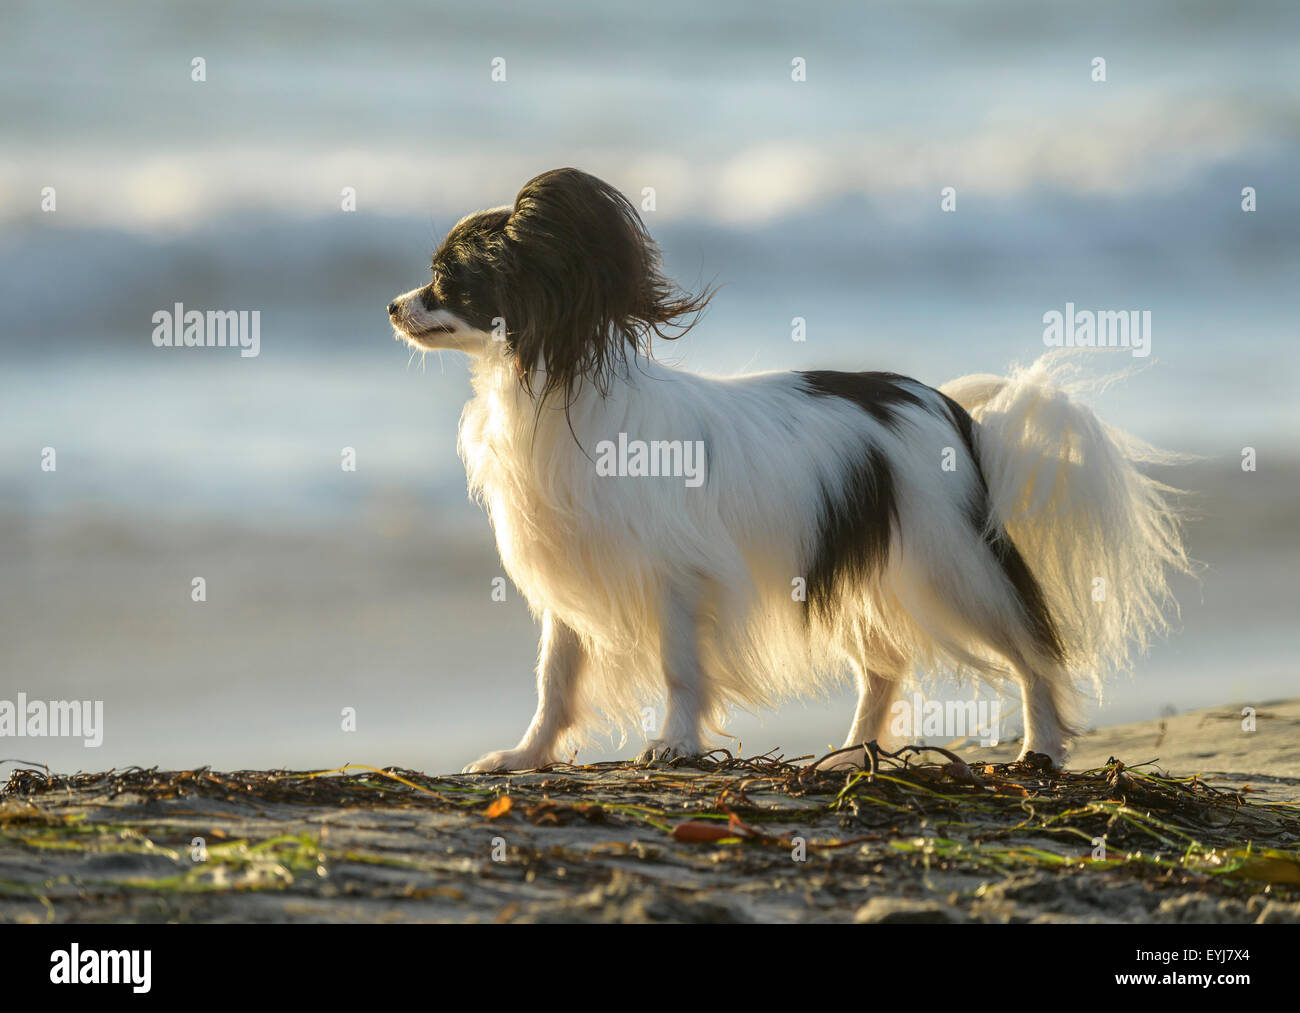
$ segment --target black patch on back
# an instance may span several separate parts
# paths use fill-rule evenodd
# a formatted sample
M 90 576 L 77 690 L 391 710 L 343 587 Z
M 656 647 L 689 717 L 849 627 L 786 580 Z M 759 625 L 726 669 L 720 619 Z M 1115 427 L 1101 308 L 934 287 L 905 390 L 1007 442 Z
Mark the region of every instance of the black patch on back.
M 842 583 L 868 580 L 888 563 L 892 527 L 899 522 L 894 478 L 886 453 L 864 441 L 860 458 L 854 463 L 843 488 L 834 497 L 823 487 L 817 548 L 808 575 L 807 593 L 810 610 L 829 617 Z M 889 372 L 845 372 L 822 370 L 800 372 L 804 391 L 817 397 L 841 397 L 871 415 L 880 424 L 897 433 L 903 421 L 896 410 L 901 404 L 925 408 L 924 400 L 904 385 L 908 378 Z
M 902 384 L 916 382 L 898 374 L 886 372 L 861 372 L 855 373 L 821 370 L 800 372 L 805 391 L 817 396 L 844 398 L 870 414 L 881 424 L 897 432 L 900 420 L 895 408 L 901 404 L 924 408 L 928 407 L 922 398 Z
M 961 439 L 976 469 L 976 492 L 965 508 L 972 530 L 985 542 L 1012 586 L 1040 650 L 1060 662 L 1065 654 L 1056 625 L 1050 614 L 1040 585 L 1003 527 L 989 528 L 990 503 L 986 480 L 979 467 L 974 421 L 964 408 L 948 396 L 929 388 L 939 401 L 926 400 L 904 384 L 918 383 L 898 374 L 881 372 L 802 371 L 805 390 L 813 395 L 841 397 L 853 403 L 896 434 L 900 428 L 899 405 L 917 406 L 938 416 L 941 404 L 947 411 L 947 419 Z M 866 445 L 862 459 L 853 467 L 846 486 L 837 500 L 823 492 L 818 546 L 808 578 L 808 606 L 822 615 L 829 615 L 841 580 L 865 580 L 884 567 L 888 559 L 892 525 L 898 522 L 895 481 L 884 451 Z

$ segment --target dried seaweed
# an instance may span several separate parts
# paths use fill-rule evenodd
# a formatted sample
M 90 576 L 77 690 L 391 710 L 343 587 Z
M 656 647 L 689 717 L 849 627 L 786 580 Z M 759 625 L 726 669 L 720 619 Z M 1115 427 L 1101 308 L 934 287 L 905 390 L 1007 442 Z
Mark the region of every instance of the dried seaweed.
M 568 877 L 573 889 L 607 879 L 614 864 L 630 856 L 672 868 L 726 868 L 754 876 L 790 868 L 791 852 L 811 856 L 825 882 L 894 867 L 930 875 L 937 868 L 996 878 L 1022 871 L 1136 877 L 1168 886 L 1213 884 L 1220 893 L 1300 899 L 1300 803 L 1257 800 L 1250 793 L 1115 760 L 1088 771 L 1057 771 L 1038 757 L 1011 763 L 969 763 L 952 751 L 912 745 L 891 754 L 870 743 L 865 770 L 826 772 L 803 757 L 787 759 L 775 753 L 741 758 L 721 749 L 691 761 L 558 765 L 526 773 L 431 776 L 411 769 L 346 766 L 327 771 L 167 771 L 139 767 L 63 776 L 31 768 L 15 769 L 0 792 L 0 848 L 48 856 L 74 851 L 174 857 L 177 871 L 113 882 L 115 889 L 150 891 L 313 891 L 342 869 L 375 896 L 455 905 L 467 857 L 481 863 L 486 840 L 506 841 L 526 887 L 540 871 Z M 382 817 L 442 842 L 436 857 L 427 846 L 377 844 L 360 831 Z M 35 886 L 0 876 L 0 896 L 59 896 L 60 876 Z M 188 830 L 205 836 L 210 854 L 199 868 L 183 863 Z M 357 868 L 407 870 L 409 881 L 376 885 Z M 479 873 L 488 879 L 505 874 L 489 861 Z

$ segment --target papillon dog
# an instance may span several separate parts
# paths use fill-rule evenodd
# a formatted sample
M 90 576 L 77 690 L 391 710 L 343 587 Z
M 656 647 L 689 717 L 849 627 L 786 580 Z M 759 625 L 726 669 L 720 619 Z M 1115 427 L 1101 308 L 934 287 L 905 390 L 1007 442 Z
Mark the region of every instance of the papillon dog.
M 462 415 L 458 442 L 472 492 L 489 514 L 503 566 L 541 621 L 537 712 L 515 748 L 483 754 L 465 772 L 532 769 L 563 760 L 599 725 L 635 726 L 647 702 L 667 694 L 664 720 L 642 761 L 702 755 L 734 705 L 753 710 L 855 678 L 858 700 L 844 749 L 829 766 L 862 764 L 865 742 L 887 742 L 891 704 L 916 669 L 1018 683 L 1024 714 L 1023 756 L 1038 752 L 1058 766 L 1077 723 L 1081 686 L 1121 667 L 1167 624 L 1168 573 L 1188 569 L 1173 490 L 1137 467 L 1168 456 L 1100 422 L 1077 398 L 1081 384 L 1072 361 L 1049 355 L 1007 377 L 969 376 L 936 388 L 894 373 L 815 370 L 710 378 L 668 367 L 652 357 L 651 338 L 675 338 L 695 324 L 712 293 L 685 294 L 666 278 L 659 252 L 634 207 L 617 189 L 584 172 L 567 167 L 536 176 L 506 206 L 469 215 L 452 229 L 433 256 L 431 280 L 387 306 L 397 337 L 420 349 L 461 351 L 469 355 L 473 395 Z

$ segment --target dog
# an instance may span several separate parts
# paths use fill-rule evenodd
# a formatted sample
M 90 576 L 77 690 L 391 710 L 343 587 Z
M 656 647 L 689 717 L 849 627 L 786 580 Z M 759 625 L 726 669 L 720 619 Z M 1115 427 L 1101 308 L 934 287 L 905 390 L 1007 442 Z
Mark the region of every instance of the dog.
M 396 337 L 422 350 L 458 350 L 469 355 L 473 395 L 462 415 L 458 441 L 472 495 L 486 507 L 504 568 L 541 621 L 537 712 L 515 748 L 485 753 L 465 772 L 534 769 L 568 758 L 602 722 L 628 730 L 646 702 L 667 693 L 663 726 L 639 758 L 645 762 L 701 755 L 734 705 L 755 710 L 854 678 L 859 699 L 838 765 L 862 764 L 865 743 L 886 741 L 890 705 L 916 669 L 1017 683 L 1023 703 L 1023 750 L 1062 764 L 1084 694 L 1168 628 L 1169 573 L 1188 569 L 1175 493 L 1138 466 L 1172 457 L 1102 423 L 1076 396 L 1085 386 L 1076 361 L 1051 353 L 1008 376 L 969 376 L 937 388 L 888 372 L 799 371 L 710 378 L 669 367 L 653 357 L 652 339 L 678 337 L 697 323 L 713 292 L 684 293 L 666 277 L 659 251 L 633 206 L 617 189 L 582 171 L 563 167 L 526 182 L 511 205 L 468 215 L 451 230 L 432 258 L 430 281 L 387 306 Z

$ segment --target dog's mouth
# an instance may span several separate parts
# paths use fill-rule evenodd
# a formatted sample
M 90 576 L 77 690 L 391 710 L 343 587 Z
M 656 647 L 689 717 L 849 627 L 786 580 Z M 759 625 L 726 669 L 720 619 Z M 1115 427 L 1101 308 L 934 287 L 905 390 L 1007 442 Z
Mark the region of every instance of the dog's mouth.
M 417 338 L 437 334 L 453 333 L 456 329 L 452 326 L 447 324 L 433 324 L 419 331 L 408 331 L 411 337 Z
M 404 320 L 398 315 L 392 315 L 391 320 L 398 338 L 417 342 L 422 339 L 430 338 L 436 335 L 442 335 L 454 333 L 456 329 L 455 325 L 444 323 L 432 323 L 417 329 Z

